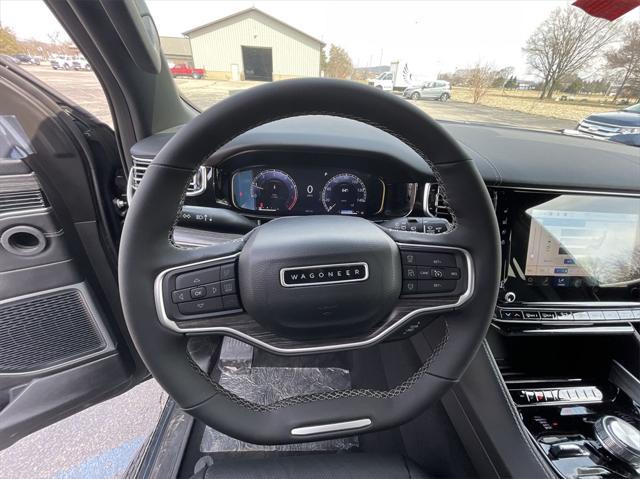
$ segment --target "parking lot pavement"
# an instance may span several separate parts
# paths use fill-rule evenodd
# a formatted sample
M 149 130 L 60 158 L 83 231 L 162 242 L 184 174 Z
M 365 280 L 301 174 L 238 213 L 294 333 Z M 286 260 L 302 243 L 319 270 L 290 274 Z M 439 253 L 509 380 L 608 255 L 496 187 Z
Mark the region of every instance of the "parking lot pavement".
M 155 381 L 149 380 L 124 394 L 88 409 L 24 438 L 0 453 L 0 479 L 30 478 L 73 479 L 104 479 L 120 477 L 137 451 L 155 427 L 167 397 L 165 393 Z
M 556 130 L 575 127 L 576 122 L 480 105 L 455 101 L 455 91 L 453 91 L 453 100 L 447 102 L 431 101 L 410 101 L 436 119 L 445 120 L 491 123 L 517 127 Z M 54 70 L 47 66 L 26 66 L 25 68 L 41 80 L 89 111 L 108 124 L 112 124 L 109 108 L 104 94 L 93 72 Z M 179 78 L 175 80 L 181 91 L 197 108 L 204 109 L 213 104 L 236 92 L 258 84 L 260 82 L 240 82 L 186 79 Z

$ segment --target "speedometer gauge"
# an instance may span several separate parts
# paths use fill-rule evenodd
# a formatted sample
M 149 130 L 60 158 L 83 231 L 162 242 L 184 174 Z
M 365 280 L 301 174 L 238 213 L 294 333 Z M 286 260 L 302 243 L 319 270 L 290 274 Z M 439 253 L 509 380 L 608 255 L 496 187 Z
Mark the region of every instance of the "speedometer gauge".
M 325 209 L 328 213 L 336 214 L 357 215 L 364 215 L 367 197 L 367 191 L 364 182 L 358 177 L 352 174 L 346 173 L 340 173 L 331 178 L 325 185 L 322 192 L 322 202 Z
M 298 199 L 298 192 L 296 183 L 288 174 L 280 170 L 272 169 L 262 171 L 255 176 L 251 184 L 251 196 L 254 201 L 256 210 L 273 212 L 282 211 L 290 211 L 295 205 Z

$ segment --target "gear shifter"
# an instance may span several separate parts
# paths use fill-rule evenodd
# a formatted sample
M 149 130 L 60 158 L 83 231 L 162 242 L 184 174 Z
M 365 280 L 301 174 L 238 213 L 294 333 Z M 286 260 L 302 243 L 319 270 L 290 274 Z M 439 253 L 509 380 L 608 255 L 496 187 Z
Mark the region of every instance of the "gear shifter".
M 607 451 L 614 456 L 637 470 L 640 469 L 640 431 L 626 421 L 613 416 L 608 415 L 601 418 L 595 423 L 594 428 L 595 435 L 598 440 Z

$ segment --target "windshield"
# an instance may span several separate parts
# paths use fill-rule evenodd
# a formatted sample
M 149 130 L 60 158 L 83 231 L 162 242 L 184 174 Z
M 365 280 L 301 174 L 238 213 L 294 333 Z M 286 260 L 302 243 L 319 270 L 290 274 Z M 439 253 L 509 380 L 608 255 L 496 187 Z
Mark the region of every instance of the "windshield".
M 640 113 L 640 103 L 637 104 L 626 108 L 625 107 L 625 111 Z
M 199 109 L 205 109 L 233 93 L 267 82 L 300 77 L 328 77 L 360 82 L 394 95 L 403 96 L 436 119 L 488 123 L 548 130 L 574 129 L 579 121 L 593 114 L 622 109 L 623 105 L 636 104 L 640 95 L 640 72 L 629 64 L 629 50 L 638 49 L 640 16 L 636 10 L 613 22 L 593 17 L 565 1 L 503 2 L 499 1 L 359 2 L 244 2 L 151 0 L 147 2 L 159 31 L 162 47 L 181 94 Z M 189 69 L 174 68 L 185 63 Z

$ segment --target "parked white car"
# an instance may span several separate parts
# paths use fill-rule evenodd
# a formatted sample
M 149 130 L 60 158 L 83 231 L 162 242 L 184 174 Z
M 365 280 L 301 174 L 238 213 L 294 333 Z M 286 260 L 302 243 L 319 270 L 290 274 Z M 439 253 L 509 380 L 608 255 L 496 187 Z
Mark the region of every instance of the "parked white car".
M 73 60 L 72 65 L 74 70 L 84 70 L 88 71 L 91 70 L 91 66 L 87 60 L 83 57 L 78 57 Z
M 69 70 L 73 69 L 73 65 L 74 57 L 67 55 L 59 55 L 61 56 L 53 57 L 50 61 L 51 67 L 55 70 Z

